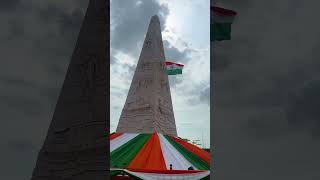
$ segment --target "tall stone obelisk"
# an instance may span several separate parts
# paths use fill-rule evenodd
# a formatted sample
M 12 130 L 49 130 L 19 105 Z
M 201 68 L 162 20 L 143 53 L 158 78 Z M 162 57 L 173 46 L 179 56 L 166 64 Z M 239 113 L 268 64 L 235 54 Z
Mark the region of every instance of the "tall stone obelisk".
M 90 0 L 87 10 L 69 66 L 67 72 L 63 86 L 59 96 L 50 126 L 43 146 L 39 153 L 36 166 L 33 172 L 32 180 L 98 180 L 103 180 L 108 179 L 108 166 L 109 162 L 107 159 L 109 153 L 107 141 L 107 136 L 109 133 L 107 129 L 108 124 L 107 121 L 108 98 L 107 57 L 109 37 L 106 27 L 110 20 L 107 17 L 109 1 L 103 0 Z
M 128 94 L 126 101 L 121 114 L 116 132 L 141 133 L 149 133 L 156 132 L 173 135 L 177 136 L 174 114 L 173 110 L 169 83 L 164 64 L 165 60 L 160 24 L 158 16 L 154 15 L 151 19 L 139 59 L 134 75 Z

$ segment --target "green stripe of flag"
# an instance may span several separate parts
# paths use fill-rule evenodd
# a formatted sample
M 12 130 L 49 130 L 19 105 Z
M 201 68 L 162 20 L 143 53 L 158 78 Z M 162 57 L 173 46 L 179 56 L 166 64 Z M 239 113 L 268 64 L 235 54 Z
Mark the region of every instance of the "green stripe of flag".
M 210 33 L 210 41 L 215 41 L 230 40 L 231 38 L 231 23 L 214 23 L 210 25 L 211 30 Z
M 182 69 L 167 69 L 166 71 L 168 75 L 171 75 L 182 74 Z

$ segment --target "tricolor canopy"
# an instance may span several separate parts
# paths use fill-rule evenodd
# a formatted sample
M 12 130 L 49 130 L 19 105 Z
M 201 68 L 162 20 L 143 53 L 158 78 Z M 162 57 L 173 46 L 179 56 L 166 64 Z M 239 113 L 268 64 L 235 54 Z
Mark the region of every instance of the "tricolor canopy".
M 210 29 L 210 39 L 211 41 L 215 41 L 230 40 L 231 38 L 231 24 L 232 24 L 237 13 L 234 11 L 222 8 L 221 7 L 211 6 L 210 9 L 210 16 L 211 20 Z
M 177 137 L 156 133 L 151 134 L 125 133 L 113 133 L 110 137 L 110 168 L 111 176 L 115 177 L 126 174 L 127 175 L 134 179 L 159 179 L 161 176 L 161 179 L 188 179 L 192 180 L 197 179 L 204 179 L 209 178 L 210 170 L 210 153 Z

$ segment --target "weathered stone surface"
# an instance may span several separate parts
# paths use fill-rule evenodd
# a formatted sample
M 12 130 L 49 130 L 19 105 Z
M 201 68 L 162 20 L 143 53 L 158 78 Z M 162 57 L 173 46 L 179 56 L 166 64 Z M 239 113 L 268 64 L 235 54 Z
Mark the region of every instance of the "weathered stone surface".
M 140 56 L 124 107 L 121 114 L 118 126 L 116 132 L 147 133 L 157 132 L 174 135 L 176 136 L 177 134 L 174 115 L 172 105 L 169 82 L 168 81 L 168 76 L 165 71 L 164 63 L 165 59 L 160 24 L 159 20 L 157 16 L 153 16 L 151 19 Z
M 107 142 L 107 136 L 109 132 L 107 130 L 107 111 L 109 102 L 107 96 L 109 91 L 108 86 L 107 67 L 107 57 L 109 37 L 107 33 L 106 24 L 110 23 L 107 14 L 109 10 L 109 1 L 103 0 L 90 0 L 89 4 L 78 38 L 65 79 L 45 141 L 42 148 L 39 153 L 35 169 L 34 168 L 32 180 L 39 180 L 43 179 L 50 180 L 58 180 L 62 179 L 75 180 L 89 179 L 100 180 L 108 179 L 108 162 L 107 158 L 109 153 Z

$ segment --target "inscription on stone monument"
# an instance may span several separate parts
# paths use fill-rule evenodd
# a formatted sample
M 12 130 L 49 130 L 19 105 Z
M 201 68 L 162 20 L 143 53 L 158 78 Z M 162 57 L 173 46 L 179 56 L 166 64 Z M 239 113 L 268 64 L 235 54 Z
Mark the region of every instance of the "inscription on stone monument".
M 119 120 L 119 123 L 116 131 L 119 132 L 143 133 L 158 132 L 177 136 L 175 124 L 175 120 L 172 108 L 170 89 L 168 80 L 168 76 L 165 71 L 163 46 L 162 41 L 160 23 L 157 16 L 153 16 L 151 19 L 144 45 L 141 52 L 137 68 L 135 73 L 133 79 L 126 102 Z M 156 46 L 151 46 L 151 44 L 158 45 Z

